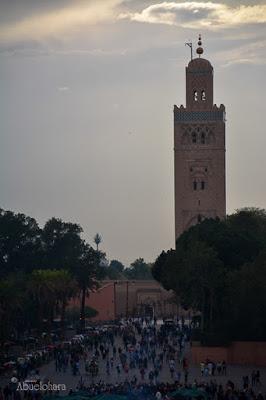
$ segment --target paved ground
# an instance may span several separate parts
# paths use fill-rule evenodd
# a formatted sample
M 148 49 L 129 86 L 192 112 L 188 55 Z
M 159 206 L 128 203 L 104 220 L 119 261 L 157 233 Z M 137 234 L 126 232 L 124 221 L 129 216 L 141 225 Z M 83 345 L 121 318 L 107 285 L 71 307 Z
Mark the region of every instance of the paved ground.
M 53 362 L 43 366 L 40 370 L 41 377 L 49 378 L 54 383 L 58 383 L 65 384 L 68 391 L 76 388 L 81 378 L 84 380 L 85 385 L 96 383 L 101 380 L 108 383 L 123 382 L 127 377 L 124 371 L 118 374 L 115 367 L 118 363 L 118 358 L 114 365 L 114 367 L 109 376 L 106 372 L 106 361 L 103 361 L 100 357 L 99 366 L 99 375 L 93 379 L 85 373 L 85 367 L 83 359 L 80 363 L 80 376 L 73 376 L 70 368 L 64 373 L 55 371 L 55 363 Z M 214 378 L 218 383 L 225 384 L 229 379 L 234 382 L 237 388 L 242 388 L 242 377 L 245 375 L 251 376 L 253 369 L 257 369 L 256 367 L 230 366 L 227 367 L 227 376 L 219 376 L 202 378 L 200 372 L 200 367 L 189 365 L 189 370 L 188 383 L 192 383 L 195 379 L 199 382 L 204 381 L 209 381 Z M 164 363 L 163 368 L 158 379 L 159 382 L 172 382 L 175 381 L 171 378 L 168 363 Z M 265 396 L 266 392 L 266 368 L 260 368 L 262 385 L 254 389 L 257 394 L 260 390 Z M 141 382 L 140 374 L 138 369 L 129 370 L 128 379 L 133 378 L 135 374 L 139 382 Z M 181 372 L 181 382 L 184 382 L 184 375 L 181 366 L 177 364 L 177 370 Z M 152 367 L 149 363 L 147 373 L 146 371 L 145 381 L 148 382 L 148 374 Z M 0 381 L 0 386 L 2 386 L 9 381 L 2 378 Z M 117 339 L 116 345 L 122 347 L 121 339 Z M 186 350 L 186 357 L 189 358 L 189 347 Z
M 189 368 L 189 373 L 188 382 L 191 383 L 196 379 L 199 381 L 209 381 L 214 378 L 219 383 L 225 384 L 230 379 L 235 383 L 237 387 L 241 387 L 242 383 L 242 376 L 246 375 L 250 376 L 253 369 L 252 367 L 232 366 L 228 366 L 227 377 L 219 376 L 204 378 L 201 377 L 199 367 L 193 366 Z M 42 375 L 50 378 L 55 383 L 64 383 L 67 387 L 68 390 L 76 388 L 80 379 L 80 376 L 72 376 L 70 369 L 65 373 L 55 373 L 54 363 L 44 366 L 41 370 Z M 110 383 L 114 383 L 123 381 L 126 379 L 126 375 L 123 371 L 119 376 L 115 369 L 111 372 L 110 376 L 107 375 L 105 369 L 105 363 L 100 362 L 100 372 L 97 378 L 94 378 L 94 382 L 98 382 L 100 380 Z M 159 377 L 159 382 L 173 382 L 170 376 L 168 365 L 165 365 Z M 256 388 L 256 392 L 260 391 L 264 394 L 266 394 L 266 368 L 260 369 L 261 373 L 261 377 L 262 387 Z M 85 374 L 84 362 L 81 362 L 81 371 L 82 378 L 85 382 L 85 386 L 93 382 L 92 378 Z M 140 382 L 141 380 L 138 370 L 131 370 L 128 375 L 132 379 L 135 374 Z M 181 378 L 181 382 L 184 381 L 184 376 L 182 373 Z M 145 381 L 148 381 L 147 375 Z M 179 368 L 180 372 L 181 368 Z
M 84 361 L 81 361 L 80 366 L 80 370 L 81 376 L 73 376 L 70 369 L 65 373 L 61 372 L 62 373 L 55 372 L 55 364 L 53 362 L 45 366 L 41 369 L 41 374 L 49 378 L 56 383 L 64 383 L 68 390 L 76 388 L 81 377 L 87 385 L 98 382 L 100 380 L 109 383 L 123 382 L 126 378 L 131 379 L 136 375 L 138 382 L 141 382 L 141 377 L 138 369 L 129 370 L 128 377 L 123 370 L 119 375 L 115 368 L 118 362 L 118 358 L 114 364 L 114 367 L 109 376 L 106 372 L 106 361 L 103 361 L 100 357 L 99 368 L 99 375 L 93 379 L 85 373 L 85 368 Z M 199 382 L 204 381 L 209 381 L 214 378 L 217 382 L 217 383 L 226 384 L 229 379 L 234 382 L 237 388 L 242 388 L 242 377 L 247 375 L 250 377 L 253 370 L 258 368 L 250 366 L 251 367 L 237 366 L 227 366 L 227 376 L 219 376 L 203 378 L 201 377 L 200 366 L 194 366 L 190 365 L 189 370 L 188 383 L 192 383 L 195 379 Z M 171 378 L 168 363 L 164 363 L 163 368 L 159 376 L 158 381 L 165 382 L 171 382 L 175 381 Z M 266 368 L 260 368 L 261 376 L 261 387 L 256 387 L 255 390 L 256 393 L 260 391 L 264 394 L 266 394 Z M 181 367 L 177 362 L 177 370 L 181 372 L 181 382 L 184 382 L 184 375 Z M 152 369 L 152 365 L 149 363 L 144 381 L 148 382 L 148 372 Z M 122 343 L 119 338 L 115 345 L 122 347 Z M 189 349 L 187 346 L 186 351 L 186 357 L 189 358 Z

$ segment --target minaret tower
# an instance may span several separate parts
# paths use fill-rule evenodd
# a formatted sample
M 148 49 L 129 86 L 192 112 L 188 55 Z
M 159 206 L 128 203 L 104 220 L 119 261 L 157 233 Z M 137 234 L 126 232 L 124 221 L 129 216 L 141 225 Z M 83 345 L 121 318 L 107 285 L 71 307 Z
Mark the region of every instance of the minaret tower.
M 213 102 L 213 67 L 209 61 L 201 57 L 203 53 L 201 35 L 199 37 L 197 52 L 198 56 L 190 61 L 186 69 L 186 108 L 182 104 L 180 107 L 174 106 L 174 139 L 175 183 L 175 234 L 176 240 L 183 231 L 207 218 L 224 218 L 226 213 L 225 182 L 225 105 L 216 106 Z

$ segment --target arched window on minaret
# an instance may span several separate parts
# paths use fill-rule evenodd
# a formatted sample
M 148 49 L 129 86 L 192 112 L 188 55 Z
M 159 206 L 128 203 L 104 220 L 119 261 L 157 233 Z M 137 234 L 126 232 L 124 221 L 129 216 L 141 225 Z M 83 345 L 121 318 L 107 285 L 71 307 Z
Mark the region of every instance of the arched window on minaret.
M 201 144 L 205 144 L 206 142 L 206 136 L 204 132 L 202 132 L 201 135 Z
M 192 143 L 197 143 L 197 135 L 194 131 L 192 134 Z
M 193 190 L 196 191 L 197 189 L 197 181 L 194 181 L 193 184 Z
M 202 101 L 206 101 L 206 94 L 205 90 L 202 90 L 201 93 L 201 99 Z
M 204 190 L 205 188 L 205 182 L 203 181 L 201 181 L 201 190 Z
M 195 89 L 194 91 L 194 101 L 197 102 L 198 100 L 198 93 Z

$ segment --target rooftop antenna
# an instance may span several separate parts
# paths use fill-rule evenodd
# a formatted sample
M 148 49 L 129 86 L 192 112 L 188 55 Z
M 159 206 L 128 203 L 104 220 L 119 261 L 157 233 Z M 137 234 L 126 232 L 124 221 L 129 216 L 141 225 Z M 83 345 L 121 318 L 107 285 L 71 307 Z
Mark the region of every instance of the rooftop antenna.
M 193 58 L 193 47 L 192 42 L 188 42 L 184 44 L 186 45 L 184 46 L 186 46 L 190 47 L 191 55 L 191 62 Z

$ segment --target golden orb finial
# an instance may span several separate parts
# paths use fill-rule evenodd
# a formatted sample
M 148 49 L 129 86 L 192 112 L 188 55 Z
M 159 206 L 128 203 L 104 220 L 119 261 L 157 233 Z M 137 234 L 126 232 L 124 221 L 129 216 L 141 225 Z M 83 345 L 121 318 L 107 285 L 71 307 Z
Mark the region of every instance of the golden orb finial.
M 203 53 L 204 51 L 202 47 L 201 34 L 199 34 L 198 45 L 199 46 L 196 51 L 199 56 L 200 57 Z

